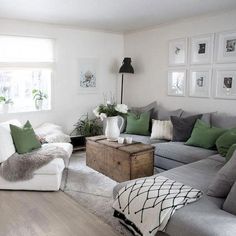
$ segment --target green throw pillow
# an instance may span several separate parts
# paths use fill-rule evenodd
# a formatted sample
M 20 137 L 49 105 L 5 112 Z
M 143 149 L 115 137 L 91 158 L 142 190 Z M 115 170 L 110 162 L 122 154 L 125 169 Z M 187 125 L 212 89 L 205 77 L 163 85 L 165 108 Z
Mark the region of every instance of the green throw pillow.
M 215 147 L 216 140 L 226 131 L 225 129 L 213 127 L 210 127 L 210 125 L 198 119 L 193 129 L 191 136 L 187 141 L 185 144 L 191 146 L 195 146 L 207 149 L 211 149 Z
M 232 145 L 229 149 L 226 155 L 226 160 L 229 161 L 229 160 L 232 156 L 234 152 L 236 149 L 236 143 Z
M 129 134 L 146 135 L 150 135 L 149 130 L 150 114 L 149 112 L 145 112 L 138 115 L 133 113 L 128 113 L 127 120 L 126 132 L 125 133 Z
M 226 132 L 217 139 L 216 143 L 217 149 L 220 154 L 225 157 L 229 149 L 232 145 L 236 143 L 236 128 L 232 128 L 234 129 L 231 129 Z
M 10 127 L 11 133 L 14 143 L 17 153 L 22 154 L 29 152 L 30 152 L 35 149 L 37 149 L 41 147 L 41 144 L 37 138 L 33 129 L 29 121 L 27 121 L 25 125 L 21 128 L 10 124 Z

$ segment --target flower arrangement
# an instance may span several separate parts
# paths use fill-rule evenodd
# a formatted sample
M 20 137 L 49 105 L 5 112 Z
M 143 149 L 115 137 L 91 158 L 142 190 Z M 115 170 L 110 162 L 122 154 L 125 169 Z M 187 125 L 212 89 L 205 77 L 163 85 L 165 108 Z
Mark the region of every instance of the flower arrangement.
M 127 114 L 128 110 L 128 106 L 124 104 L 120 104 L 112 103 L 108 101 L 107 101 L 105 105 L 103 104 L 101 104 L 93 110 L 93 114 L 94 113 L 96 117 L 98 117 L 102 120 L 108 117 L 119 116 L 123 116 Z

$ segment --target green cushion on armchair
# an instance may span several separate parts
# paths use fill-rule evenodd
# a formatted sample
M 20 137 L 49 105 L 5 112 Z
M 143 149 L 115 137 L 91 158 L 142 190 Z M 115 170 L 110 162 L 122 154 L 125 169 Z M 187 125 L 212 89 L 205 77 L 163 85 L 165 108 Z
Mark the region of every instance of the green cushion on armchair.
M 41 144 L 37 138 L 33 129 L 29 121 L 27 121 L 25 125 L 21 128 L 11 124 L 10 125 L 11 134 L 13 139 L 14 143 L 17 153 L 22 154 L 29 152 L 30 152 L 35 149 L 37 149 L 41 147 Z

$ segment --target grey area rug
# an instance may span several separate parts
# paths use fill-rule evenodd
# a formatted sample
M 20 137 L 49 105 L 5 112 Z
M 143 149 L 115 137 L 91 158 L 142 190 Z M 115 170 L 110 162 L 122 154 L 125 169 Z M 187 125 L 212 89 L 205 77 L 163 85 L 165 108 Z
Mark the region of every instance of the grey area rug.
M 96 215 L 106 223 L 110 225 L 118 234 L 128 236 L 132 235 L 126 228 L 119 223 L 118 219 L 113 217 L 113 211 L 112 206 L 113 200 L 112 193 L 113 187 L 118 183 L 96 171 L 86 166 L 86 160 L 85 153 L 77 152 L 71 156 L 68 170 L 64 171 L 63 179 L 62 181 L 61 190 L 71 197 L 81 205 L 85 207 L 89 211 Z

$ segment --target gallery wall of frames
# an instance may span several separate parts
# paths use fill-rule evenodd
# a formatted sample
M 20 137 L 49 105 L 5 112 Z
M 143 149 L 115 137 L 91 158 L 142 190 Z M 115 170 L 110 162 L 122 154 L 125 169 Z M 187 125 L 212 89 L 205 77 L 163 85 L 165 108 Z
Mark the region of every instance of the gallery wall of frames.
M 236 99 L 236 31 L 231 31 L 229 32 L 224 32 L 201 35 L 177 39 L 169 41 L 169 56 L 168 79 L 168 96 L 186 96 L 203 98 L 230 99 Z

